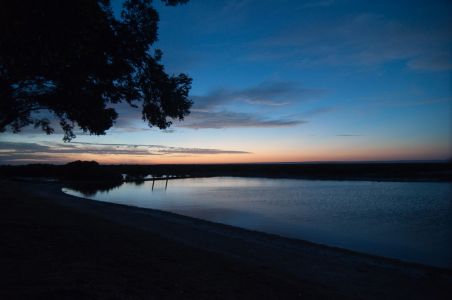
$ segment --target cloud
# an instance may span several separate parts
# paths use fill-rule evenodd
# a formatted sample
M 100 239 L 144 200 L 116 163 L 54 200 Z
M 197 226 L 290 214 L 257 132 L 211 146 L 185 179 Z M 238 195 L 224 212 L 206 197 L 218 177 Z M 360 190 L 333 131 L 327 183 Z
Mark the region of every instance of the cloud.
M 81 145 L 100 146 L 121 147 L 129 147 L 135 148 L 139 147 L 158 148 L 166 148 L 166 146 L 158 145 L 142 144 L 138 144 L 118 143 L 102 143 L 82 142 L 77 142 L 63 143 L 65 144 L 59 143 L 47 142 L 43 142 L 43 143 L 51 145 L 59 145 L 66 146 Z
M 254 105 L 275 106 L 284 106 L 296 102 L 310 100 L 316 98 L 325 94 L 327 90 L 321 89 L 305 88 L 293 82 L 283 81 L 278 82 L 264 82 L 256 86 L 240 89 L 220 89 L 214 90 L 206 95 L 192 97 L 194 104 L 193 109 L 209 109 L 226 104 L 231 104 L 238 101 Z
M 227 111 L 212 112 L 206 111 L 195 111 L 182 123 L 178 126 L 181 127 L 196 129 L 203 129 L 210 128 L 214 129 L 227 128 L 241 128 L 250 127 L 259 128 L 282 127 L 290 127 L 306 123 L 307 121 L 288 118 L 277 118 L 272 119 L 259 116 L 254 114 L 237 112 Z
M 339 19 L 303 24 L 293 26 L 264 39 L 249 44 L 250 49 L 259 49 L 247 57 L 251 60 L 277 60 L 292 64 L 304 66 L 375 66 L 394 61 L 405 61 L 408 68 L 418 70 L 439 71 L 452 69 L 450 53 L 452 41 L 452 30 L 448 28 L 438 28 L 434 30 L 422 27 L 418 24 L 406 24 L 402 22 L 388 19 L 381 15 L 373 14 L 360 14 L 352 16 L 345 16 Z
M 256 113 L 235 111 L 225 108 L 230 104 L 235 104 L 234 107 L 239 107 L 237 102 L 246 103 L 251 105 L 251 109 L 263 106 L 272 107 L 286 106 L 295 102 L 311 100 L 317 98 L 326 93 L 326 90 L 321 89 L 305 88 L 294 82 L 286 81 L 279 81 L 275 82 L 263 82 L 258 85 L 240 89 L 220 89 L 214 90 L 203 96 L 193 96 L 194 106 L 191 113 L 183 122 L 178 124 L 178 127 L 197 129 L 244 128 L 258 128 L 291 127 L 306 123 L 306 121 L 296 117 L 281 117 L 265 116 Z
M 239 112 L 232 109 L 240 107 L 237 102 L 249 104 L 251 110 L 256 109 L 263 106 L 268 107 L 279 107 L 288 105 L 297 101 L 306 101 L 317 98 L 327 93 L 325 89 L 304 88 L 294 82 L 286 81 L 281 81 L 277 82 L 264 82 L 255 86 L 239 89 L 216 89 L 202 96 L 191 96 L 195 103 L 190 113 L 183 122 L 174 122 L 175 127 L 163 132 L 173 133 L 175 129 L 180 128 L 202 129 L 209 128 L 251 128 L 289 127 L 306 123 L 307 122 L 296 117 L 281 117 L 265 116 L 252 112 Z M 115 126 L 112 130 L 116 132 L 124 132 L 145 131 L 152 130 L 142 123 L 136 109 L 121 105 L 118 110 L 119 114 L 119 119 Z M 323 108 L 318 112 L 313 112 L 313 114 L 323 112 Z M 234 104 L 227 108 L 228 104 Z
M 355 134 L 338 134 L 335 136 L 346 137 L 359 137 L 363 135 Z
M 227 150 L 213 149 L 193 148 L 169 148 L 165 150 L 160 150 L 161 153 L 168 154 L 251 154 L 251 152 L 243 151 Z
M 82 145 L 99 146 L 103 146 L 112 147 L 116 148 L 121 147 L 137 149 L 137 148 L 154 149 L 155 153 L 162 154 L 180 153 L 191 154 L 248 154 L 251 152 L 242 151 L 228 150 L 197 148 L 171 147 L 160 145 L 138 144 L 132 144 L 118 143 L 114 144 L 108 143 L 100 143 L 78 142 L 71 142 L 70 144 Z
M 151 156 L 160 155 L 173 156 L 173 154 L 200 155 L 235 154 L 250 154 L 250 152 L 237 150 L 210 149 L 206 148 L 196 148 L 174 147 L 159 145 L 131 144 L 116 144 L 100 143 L 78 142 L 65 143 L 45 142 L 33 143 L 11 142 L 0 142 L 0 163 L 37 162 L 62 162 L 70 160 L 70 156 L 83 154 L 106 155 L 122 155 L 145 156 Z
M 0 142 L 0 155 L 6 155 L 10 153 L 26 153 L 45 152 L 48 148 L 48 146 L 38 144 L 34 143 L 11 142 L 10 142 Z

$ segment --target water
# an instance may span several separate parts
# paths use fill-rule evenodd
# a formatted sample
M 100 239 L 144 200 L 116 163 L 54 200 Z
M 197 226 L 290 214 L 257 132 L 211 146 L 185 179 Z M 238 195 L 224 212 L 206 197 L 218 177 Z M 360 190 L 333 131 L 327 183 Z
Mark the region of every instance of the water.
M 152 180 L 139 184 L 127 183 L 114 187 L 105 188 L 101 191 L 91 191 L 83 193 L 67 188 L 63 189 L 66 193 L 96 200 L 162 210 L 249 229 L 256 230 L 377 255 L 442 267 L 452 268 L 452 183 L 337 181 L 217 177 L 213 178 L 186 179 L 170 180 L 165 190 L 166 181 L 156 181 L 152 190 Z

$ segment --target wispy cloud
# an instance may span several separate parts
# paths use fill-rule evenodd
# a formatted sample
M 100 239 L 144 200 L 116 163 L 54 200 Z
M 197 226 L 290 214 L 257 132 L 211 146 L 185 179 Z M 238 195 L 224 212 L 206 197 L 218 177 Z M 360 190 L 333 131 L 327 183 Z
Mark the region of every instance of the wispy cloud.
M 341 19 L 331 20 L 292 27 L 260 41 L 250 44 L 251 48 L 256 48 L 260 51 L 248 56 L 250 60 L 279 60 L 305 66 L 331 65 L 364 66 L 374 66 L 393 61 L 406 61 L 408 68 L 419 70 L 437 71 L 448 70 L 452 67 L 451 60 L 452 29 L 448 28 L 439 28 L 434 31 L 411 24 L 405 24 L 401 22 L 388 19 L 381 15 L 375 14 L 360 14 L 352 16 L 347 16 Z
M 193 154 L 246 154 L 251 153 L 245 151 L 225 150 L 217 149 L 195 148 L 173 147 L 160 145 L 138 144 L 130 144 L 118 143 L 114 144 L 106 143 L 100 143 L 78 142 L 72 142 L 68 144 L 57 144 L 60 145 L 73 145 L 71 144 L 80 145 L 97 146 L 108 147 L 109 150 L 115 150 L 119 148 L 126 148 L 134 150 L 142 148 L 154 151 L 153 154 L 161 155 L 166 154 L 178 153 Z
M 272 115 L 269 115 L 255 112 L 261 107 L 282 107 L 299 102 L 317 99 L 326 94 L 327 90 L 312 88 L 305 88 L 294 82 L 286 81 L 277 81 L 273 82 L 263 82 L 258 85 L 240 89 L 217 89 L 212 91 L 205 95 L 193 97 L 194 105 L 192 112 L 183 122 L 178 124 L 178 127 L 197 129 L 216 128 L 256 128 L 287 127 L 296 126 L 307 122 L 297 117 L 277 116 L 272 109 Z M 231 107 L 241 108 L 239 104 L 249 104 L 251 112 L 247 112 L 231 110 Z
M 269 118 L 261 116 L 255 114 L 226 111 L 213 112 L 205 111 L 195 111 L 182 123 L 178 126 L 195 129 L 202 129 L 211 128 L 215 129 L 226 128 L 242 128 L 251 127 L 258 128 L 281 127 L 290 127 L 306 123 L 306 121 L 289 118 Z
M 240 89 L 220 89 L 214 90 L 205 95 L 193 96 L 194 104 L 194 109 L 210 109 L 222 105 L 231 104 L 235 102 L 244 102 L 249 104 L 269 106 L 282 106 L 297 102 L 315 99 L 327 93 L 325 89 L 305 88 L 294 82 L 284 81 L 279 82 L 264 82 L 256 86 Z
M 122 155 L 145 156 L 168 156 L 184 154 L 185 155 L 206 155 L 229 154 L 250 154 L 250 152 L 237 150 L 226 150 L 220 149 L 198 148 L 174 147 L 159 145 L 133 144 L 124 144 L 118 143 L 114 144 L 104 143 L 75 142 L 67 143 L 43 142 L 35 143 L 8 142 L 0 142 L 0 163 L 29 162 L 44 162 L 48 161 L 57 162 L 70 160 L 70 157 L 82 154 L 107 155 Z

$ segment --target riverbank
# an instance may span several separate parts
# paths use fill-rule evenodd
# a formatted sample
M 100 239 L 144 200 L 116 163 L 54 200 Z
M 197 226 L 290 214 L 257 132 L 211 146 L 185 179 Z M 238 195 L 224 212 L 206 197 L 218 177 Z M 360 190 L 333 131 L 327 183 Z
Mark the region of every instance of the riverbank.
M 169 299 L 173 298 L 196 299 L 249 299 L 253 298 L 276 299 L 323 299 L 327 298 L 364 299 L 448 299 L 452 294 L 452 271 L 401 262 L 240 229 L 163 212 L 81 199 L 63 194 L 58 183 L 36 183 L 4 180 L 0 184 L 0 192 L 2 196 L 0 261 L 2 266 L 1 275 L 0 298 L 9 299 Z

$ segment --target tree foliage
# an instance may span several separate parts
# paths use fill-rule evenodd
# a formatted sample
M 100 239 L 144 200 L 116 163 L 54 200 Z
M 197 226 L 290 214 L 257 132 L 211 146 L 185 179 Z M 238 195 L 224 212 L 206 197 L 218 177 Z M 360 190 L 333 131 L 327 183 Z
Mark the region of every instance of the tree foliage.
M 49 134 L 54 131 L 49 119 L 35 112 L 50 111 L 59 122 L 65 134 L 64 141 L 75 137 L 73 130 L 78 127 L 85 132 L 100 135 L 112 126 L 117 118 L 117 112 L 110 106 L 117 103 L 126 102 L 135 107 L 142 106 L 142 118 L 150 125 L 164 129 L 171 125 L 170 119 L 182 119 L 188 114 L 192 103 L 188 97 L 192 79 L 183 74 L 169 76 L 161 62 L 162 51 L 150 48 L 157 39 L 158 14 L 151 4 L 151 0 L 125 0 L 119 17 L 115 17 L 109 0 L 82 0 L 72 1 L 50 0 L 5 0 L 0 3 L 0 132 L 9 129 L 16 133 L 29 124 L 39 127 Z M 176 5 L 189 0 L 161 0 L 167 5 Z

